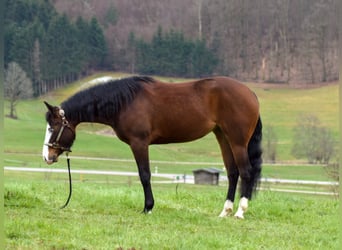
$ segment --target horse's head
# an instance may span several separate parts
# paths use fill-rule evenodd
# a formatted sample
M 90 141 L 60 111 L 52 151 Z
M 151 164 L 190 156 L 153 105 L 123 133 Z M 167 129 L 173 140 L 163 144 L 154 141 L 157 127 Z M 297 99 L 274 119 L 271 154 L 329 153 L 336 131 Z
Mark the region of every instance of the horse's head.
M 44 143 L 43 148 L 43 157 L 45 161 L 49 164 L 51 164 L 58 161 L 58 156 L 65 152 L 71 152 L 70 149 L 75 139 L 75 127 L 70 124 L 65 116 L 64 110 L 59 107 L 50 105 L 46 102 L 44 102 L 48 109 L 46 116 L 47 125 Z

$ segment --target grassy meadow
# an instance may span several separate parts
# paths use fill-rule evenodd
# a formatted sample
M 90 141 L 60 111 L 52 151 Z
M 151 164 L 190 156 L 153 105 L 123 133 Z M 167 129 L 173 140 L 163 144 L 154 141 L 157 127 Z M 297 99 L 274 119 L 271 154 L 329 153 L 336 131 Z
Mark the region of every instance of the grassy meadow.
M 146 216 L 139 213 L 143 207 L 143 192 L 137 177 L 101 176 L 82 176 L 73 174 L 73 194 L 70 205 L 61 211 L 58 207 L 66 201 L 68 189 L 67 174 L 4 171 L 5 199 L 5 233 L 7 249 L 271 249 L 336 249 L 338 245 L 337 239 L 338 219 L 338 201 L 331 197 L 261 191 L 251 203 L 244 222 L 231 217 L 222 219 L 217 217 L 222 208 L 227 188 L 227 182 L 214 187 L 208 186 L 177 184 L 159 184 L 157 179 L 153 179 L 153 187 L 156 204 L 153 213 Z M 282 165 L 263 164 L 263 177 L 288 179 L 330 181 L 322 166 L 309 166 L 300 163 L 293 165 L 294 159 L 290 152 L 294 140 L 292 131 L 298 117 L 304 113 L 311 113 L 317 116 L 323 124 L 331 129 L 338 141 L 338 85 L 333 85 L 311 89 L 267 88 L 263 85 L 247 83 L 259 97 L 264 127 L 273 126 L 278 136 L 277 159 Z M 48 94 L 42 98 L 19 102 L 17 109 L 18 120 L 13 120 L 5 117 L 4 126 L 4 166 L 44 168 L 66 168 L 65 158 L 61 157 L 58 163 L 48 167 L 42 160 L 41 152 L 46 126 L 44 115 L 46 110 L 43 100 L 57 105 L 66 98 L 82 88 L 89 86 L 88 82 L 97 77 L 108 75 L 119 77 L 124 75 L 117 73 L 105 73 L 95 75 Z M 136 166 L 129 147 L 114 136 L 108 136 L 106 127 L 96 124 L 82 124 L 77 129 L 77 136 L 71 155 L 71 168 L 123 171 L 136 171 Z M 192 170 L 209 165 L 187 164 L 183 162 L 205 162 L 219 168 L 223 167 L 220 151 L 213 135 L 209 135 L 195 142 L 180 144 L 154 145 L 150 147 L 151 168 L 152 173 L 157 166 L 159 173 L 192 174 Z M 183 79 L 160 78 L 164 80 L 176 82 Z M 292 187 L 285 188 L 307 189 L 308 187 Z M 9 112 L 5 101 L 5 115 Z M 83 159 L 78 157 L 92 157 L 92 159 Z M 298 161 L 305 162 L 305 158 Z
M 19 180 L 11 177 L 5 184 L 5 211 L 6 215 L 5 228 L 7 249 L 247 249 L 338 249 L 338 200 L 324 197 L 298 195 L 263 191 L 258 193 L 256 199 L 251 202 L 244 220 L 238 220 L 232 217 L 222 218 L 218 217 L 223 205 L 223 199 L 226 188 L 219 186 L 199 186 L 180 184 L 153 184 L 156 205 L 151 215 L 140 214 L 143 206 L 142 192 L 140 184 L 136 182 L 128 183 L 118 181 L 114 183 L 75 182 L 72 200 L 68 207 L 62 210 L 58 209 L 66 200 L 65 181 L 53 181 L 49 180 L 33 181 L 28 178 Z

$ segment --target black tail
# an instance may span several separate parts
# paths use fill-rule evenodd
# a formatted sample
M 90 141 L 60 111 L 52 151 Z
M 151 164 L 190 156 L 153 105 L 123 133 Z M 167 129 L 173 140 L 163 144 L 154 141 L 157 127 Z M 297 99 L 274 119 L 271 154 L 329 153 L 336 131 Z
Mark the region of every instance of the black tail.
M 250 195 L 251 197 L 253 191 L 255 192 L 261 176 L 262 162 L 262 149 L 261 145 L 262 137 L 262 124 L 260 116 L 259 116 L 257 124 L 248 145 L 248 150 L 249 160 L 252 167 L 250 175 Z

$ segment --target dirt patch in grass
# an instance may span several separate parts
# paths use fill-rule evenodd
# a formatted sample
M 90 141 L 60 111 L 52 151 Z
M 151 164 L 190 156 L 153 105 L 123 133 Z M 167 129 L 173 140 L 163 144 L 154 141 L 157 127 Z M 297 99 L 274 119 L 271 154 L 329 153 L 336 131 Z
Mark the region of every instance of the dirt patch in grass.
M 105 128 L 100 130 L 99 130 L 95 132 L 95 134 L 105 136 L 116 137 L 116 135 L 113 129 L 109 128 Z

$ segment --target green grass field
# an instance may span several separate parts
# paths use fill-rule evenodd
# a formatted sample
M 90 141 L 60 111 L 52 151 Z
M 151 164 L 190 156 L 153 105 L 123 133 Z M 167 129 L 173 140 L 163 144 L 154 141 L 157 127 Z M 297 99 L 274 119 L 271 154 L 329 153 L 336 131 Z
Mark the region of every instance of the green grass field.
M 244 222 L 231 217 L 223 218 L 217 217 L 222 207 L 225 188 L 221 187 L 179 185 L 176 192 L 176 184 L 154 184 L 156 204 L 153 214 L 145 215 L 140 213 L 143 205 L 141 186 L 137 183 L 84 183 L 78 182 L 74 184 L 74 194 L 69 206 L 63 210 L 58 209 L 65 201 L 66 193 L 62 192 L 65 188 L 65 183 L 51 180 L 44 181 L 14 180 L 5 183 L 5 209 L 6 215 L 5 228 L 7 249 L 337 249 L 338 245 L 338 200 L 308 196 L 267 192 L 260 192 L 255 200 L 251 202 Z
M 58 209 L 66 200 L 66 183 L 62 181 L 19 179 L 10 177 L 10 181 L 5 182 L 5 228 L 7 249 L 199 249 L 337 249 L 339 221 L 337 220 L 338 200 L 319 197 L 267 192 L 260 192 L 255 199 L 251 202 L 244 221 L 232 217 L 222 218 L 217 217 L 222 208 L 226 188 L 219 186 L 196 186 L 180 184 L 176 190 L 176 184 L 153 184 L 156 203 L 154 211 L 148 215 L 141 214 L 143 203 L 141 185 L 135 182 L 127 183 L 118 181 L 114 183 L 98 183 L 76 182 L 72 199 L 68 207 L 62 210 Z
M 5 171 L 5 236 L 7 240 L 7 249 L 121 249 L 193 249 L 337 249 L 338 203 L 336 198 L 307 195 L 278 193 L 267 191 L 260 191 L 255 200 L 251 202 L 245 221 L 239 221 L 232 218 L 219 219 L 217 216 L 222 208 L 226 192 L 226 182 L 216 187 L 179 184 L 176 195 L 176 184 L 163 184 L 153 183 L 156 205 L 153 215 L 140 215 L 143 205 L 143 193 L 137 177 L 101 176 L 87 176 L 73 175 L 74 186 L 71 204 L 64 210 L 57 209 L 65 202 L 68 187 L 66 174 L 32 173 Z M 282 88 L 267 89 L 255 84 L 248 84 L 258 95 L 261 105 L 261 111 L 264 127 L 271 126 L 275 128 L 279 142 L 277 160 L 283 162 L 291 162 L 295 160 L 290 152 L 293 142 L 292 130 L 299 115 L 305 113 L 311 113 L 317 116 L 323 124 L 331 129 L 338 141 L 338 85 L 305 90 Z M 41 158 L 41 151 L 46 125 L 44 116 L 46 109 L 42 101 L 46 100 L 57 105 L 66 98 L 87 84 L 92 79 L 109 73 L 104 73 L 91 77 L 49 94 L 43 98 L 19 102 L 17 110 L 18 120 L 13 120 L 5 117 L 4 126 L 4 162 L 6 166 L 35 167 L 48 167 Z M 78 126 L 76 139 L 71 156 L 71 169 L 87 169 L 136 171 L 134 160 L 128 146 L 113 136 L 100 135 L 96 132 L 107 128 L 100 125 L 85 124 Z M 182 144 L 155 145 L 150 147 L 151 168 L 152 173 L 157 166 L 160 173 L 192 174 L 192 170 L 204 166 L 183 164 L 178 162 L 205 162 L 219 168 L 223 167 L 220 151 L 213 135 L 209 135 L 194 142 Z M 309 166 L 302 164 L 273 165 L 264 163 L 263 177 L 288 179 L 330 181 L 322 166 Z M 104 158 L 114 158 L 120 160 L 91 160 L 75 158 L 77 156 Z M 65 158 L 61 157 L 59 162 L 49 167 L 54 168 L 66 168 Z M 318 187 L 303 187 L 283 186 L 285 188 L 314 189 Z

